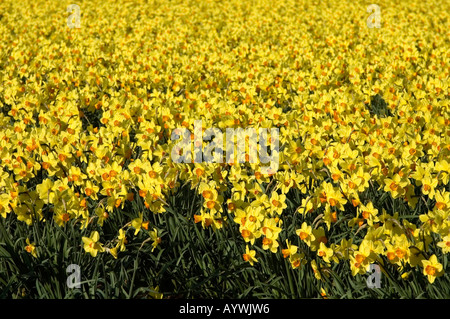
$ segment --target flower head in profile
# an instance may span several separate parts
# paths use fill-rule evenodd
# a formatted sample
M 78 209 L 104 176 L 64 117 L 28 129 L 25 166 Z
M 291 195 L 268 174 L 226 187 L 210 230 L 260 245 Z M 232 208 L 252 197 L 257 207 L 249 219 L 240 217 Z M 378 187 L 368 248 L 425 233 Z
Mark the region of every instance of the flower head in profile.
M 442 237 L 442 241 L 438 242 L 437 245 L 438 246 L 442 248 L 443 253 L 449 253 L 450 251 L 450 235 L 447 235 Z
M 255 256 L 256 255 L 256 251 L 254 250 L 250 250 L 248 246 L 246 246 L 246 251 L 243 255 L 243 257 L 244 261 L 248 262 L 253 266 L 255 262 L 259 262 L 258 261 Z
M 140 213 L 138 217 L 132 220 L 131 224 L 134 229 L 135 227 L 135 231 L 134 235 L 137 235 L 139 232 L 141 228 L 148 229 L 148 226 L 149 222 L 147 221 L 143 221 L 143 213 Z
M 152 246 L 152 252 L 154 251 L 157 246 L 161 243 L 161 237 L 158 236 L 158 230 L 155 228 L 154 227 L 152 231 L 149 231 L 150 237 L 152 240 L 153 241 Z

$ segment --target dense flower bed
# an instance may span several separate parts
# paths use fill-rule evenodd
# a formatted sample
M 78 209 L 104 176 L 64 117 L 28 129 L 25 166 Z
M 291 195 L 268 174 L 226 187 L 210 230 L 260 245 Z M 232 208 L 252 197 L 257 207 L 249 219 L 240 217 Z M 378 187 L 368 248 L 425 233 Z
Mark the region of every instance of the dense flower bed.
M 307 1 L 169 1 L 80 1 L 80 28 L 68 28 L 66 8 L 71 2 L 3 1 L 0 6 L 0 211 L 3 219 L 14 213 L 19 222 L 31 225 L 37 220 L 52 220 L 61 227 L 72 220 L 90 231 L 79 240 L 93 257 L 106 252 L 118 259 L 127 248 L 127 237 L 144 232 L 155 250 L 164 239 L 157 225 L 143 217 L 143 212 L 133 211 L 127 222 L 116 230 L 116 238 L 105 243 L 97 231 L 113 214 L 122 214 L 127 202 L 143 201 L 148 214 L 164 214 L 171 196 L 186 183 L 202 198 L 201 208 L 192 215 L 194 222 L 219 231 L 229 223 L 237 223 L 246 248 L 239 257 L 253 265 L 259 262 L 255 247 L 288 258 L 293 268 L 312 267 L 319 280 L 333 263 L 349 263 L 353 275 L 367 273 L 371 264 L 395 264 L 399 273 L 406 277 L 412 271 L 419 271 L 431 282 L 444 274 L 443 259 L 450 249 L 450 117 L 448 81 L 450 66 L 449 4 L 414 1 L 380 1 L 381 28 L 368 28 L 366 4 L 352 1 L 313 2 Z M 194 132 L 194 122 L 200 120 L 205 128 L 277 128 L 279 132 L 279 169 L 264 175 L 261 162 L 227 163 L 177 163 L 170 157 L 176 141 L 171 138 L 175 129 L 186 128 Z M 296 215 L 297 225 L 290 228 L 282 222 L 285 214 Z M 381 192 L 383 201 L 395 203 L 388 209 L 372 195 Z M 26 250 L 35 257 L 40 251 L 28 240 Z M 297 198 L 301 203 L 295 211 L 286 208 Z

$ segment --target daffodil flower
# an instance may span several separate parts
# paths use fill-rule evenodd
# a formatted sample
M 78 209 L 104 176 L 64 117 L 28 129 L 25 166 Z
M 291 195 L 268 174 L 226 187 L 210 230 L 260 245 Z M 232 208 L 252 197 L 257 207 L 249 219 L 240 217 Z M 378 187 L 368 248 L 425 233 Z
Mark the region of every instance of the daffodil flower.
M 435 281 L 436 277 L 442 276 L 443 274 L 443 266 L 442 264 L 438 262 L 436 255 L 432 255 L 428 260 L 422 260 L 423 272 L 423 273 L 427 278 L 430 283 L 432 283 Z
M 142 226 L 143 222 L 143 213 L 139 213 L 139 217 L 133 219 L 131 223 L 131 225 L 135 230 L 134 236 L 135 234 L 136 236 L 139 232 Z
M 104 252 L 104 249 L 102 244 L 98 242 L 100 238 L 99 233 L 96 231 L 92 231 L 89 237 L 82 237 L 82 240 L 84 244 L 84 250 L 88 253 L 90 253 L 92 257 L 96 257 L 99 252 Z
M 244 261 L 248 262 L 253 266 L 255 262 L 259 262 L 258 261 L 255 256 L 256 255 L 256 251 L 254 250 L 250 250 L 248 246 L 246 246 L 246 251 L 243 255 L 243 257 Z
M 30 242 L 29 238 L 26 238 L 26 241 L 27 245 L 24 249 L 34 257 L 38 258 L 37 257 L 37 253 L 36 250 L 35 243 L 30 243 Z

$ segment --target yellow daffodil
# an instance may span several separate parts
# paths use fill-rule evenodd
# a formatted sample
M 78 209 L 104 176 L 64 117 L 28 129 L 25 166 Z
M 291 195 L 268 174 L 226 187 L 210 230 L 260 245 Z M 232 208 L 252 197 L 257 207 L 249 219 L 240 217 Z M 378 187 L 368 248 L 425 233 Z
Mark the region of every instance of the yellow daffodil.
M 423 273 L 427 278 L 430 283 L 432 283 L 435 281 L 436 277 L 442 276 L 443 274 L 443 268 L 442 264 L 438 262 L 436 255 L 432 255 L 428 260 L 422 260 Z
M 144 221 L 143 220 L 143 213 L 139 213 L 139 217 L 133 219 L 131 223 L 131 225 L 135 230 L 135 231 L 134 235 L 136 236 L 139 232 L 143 226 Z
M 30 238 L 26 238 L 26 240 L 27 246 L 25 246 L 25 250 L 32 255 L 32 256 L 37 258 L 37 254 L 36 250 L 35 243 L 31 243 L 29 239 Z
M 297 230 L 296 229 L 296 233 L 300 238 L 303 241 L 309 246 L 311 245 L 311 242 L 315 240 L 315 237 L 313 233 L 312 232 L 312 227 L 305 222 L 303 222 L 301 228 Z
M 104 252 L 104 249 L 102 244 L 98 242 L 100 238 L 99 234 L 97 231 L 93 231 L 89 237 L 82 237 L 82 240 L 84 244 L 84 250 L 88 253 L 90 253 L 92 257 L 96 257 L 99 252 Z
M 243 257 L 244 261 L 248 262 L 253 266 L 255 262 L 259 262 L 258 261 L 255 256 L 256 256 L 256 251 L 254 250 L 250 250 L 248 246 L 246 246 L 246 251 L 243 255 Z

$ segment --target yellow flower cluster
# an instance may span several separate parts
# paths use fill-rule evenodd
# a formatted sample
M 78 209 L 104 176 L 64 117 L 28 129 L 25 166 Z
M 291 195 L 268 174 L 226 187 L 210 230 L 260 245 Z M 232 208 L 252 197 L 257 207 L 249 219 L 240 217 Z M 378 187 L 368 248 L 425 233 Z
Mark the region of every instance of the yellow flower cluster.
M 450 69 L 449 3 L 434 1 L 380 1 L 381 28 L 368 28 L 366 4 L 352 1 L 214 1 L 200 0 L 178 1 L 78 1 L 81 11 L 80 28 L 68 28 L 66 7 L 72 2 L 60 1 L 49 7 L 45 0 L 21 1 L 5 0 L 0 3 L 0 166 L 0 213 L 4 218 L 11 213 L 27 224 L 44 217 L 43 212 L 51 207 L 54 220 L 60 226 L 75 218 L 85 227 L 94 220 L 101 225 L 112 214 L 119 214 L 126 202 L 141 197 L 150 213 L 164 213 L 171 194 L 187 183 L 202 197 L 202 206 L 193 219 L 204 227 L 222 228 L 232 215 L 247 246 L 242 258 L 253 265 L 257 260 L 253 244 L 288 258 L 295 269 L 308 262 L 305 253 L 310 250 L 320 258 L 309 262 L 319 279 L 324 265 L 348 261 L 354 274 L 367 272 L 371 263 L 383 264 L 383 260 L 399 266 L 421 267 L 431 282 L 444 271 L 438 257 L 450 251 L 450 118 L 448 81 Z M 261 163 L 176 163 L 171 159 L 172 133 L 177 128 L 193 129 L 195 120 L 202 120 L 203 128 L 279 128 L 281 165 L 275 174 L 261 174 Z M 383 191 L 395 200 L 400 199 L 410 210 L 431 200 L 428 212 L 408 221 L 396 211 L 387 211 L 364 194 L 370 191 Z M 109 250 L 115 257 L 125 249 L 126 239 L 121 227 L 114 247 L 104 249 L 97 232 L 82 238 L 86 251 L 94 255 Z M 291 241 L 281 242 L 280 235 L 286 228 L 282 221 L 284 214 L 297 214 L 302 221 L 296 232 L 298 246 Z M 329 242 L 329 233 L 342 222 L 353 228 L 352 235 L 335 242 Z M 124 226 L 148 231 L 149 225 L 140 215 Z M 291 193 L 301 194 L 301 204 L 295 212 L 287 210 Z M 350 239 L 356 232 L 366 232 L 358 246 Z M 161 241 L 155 228 L 148 233 L 155 246 Z M 429 243 L 437 240 L 440 251 L 430 252 Z

